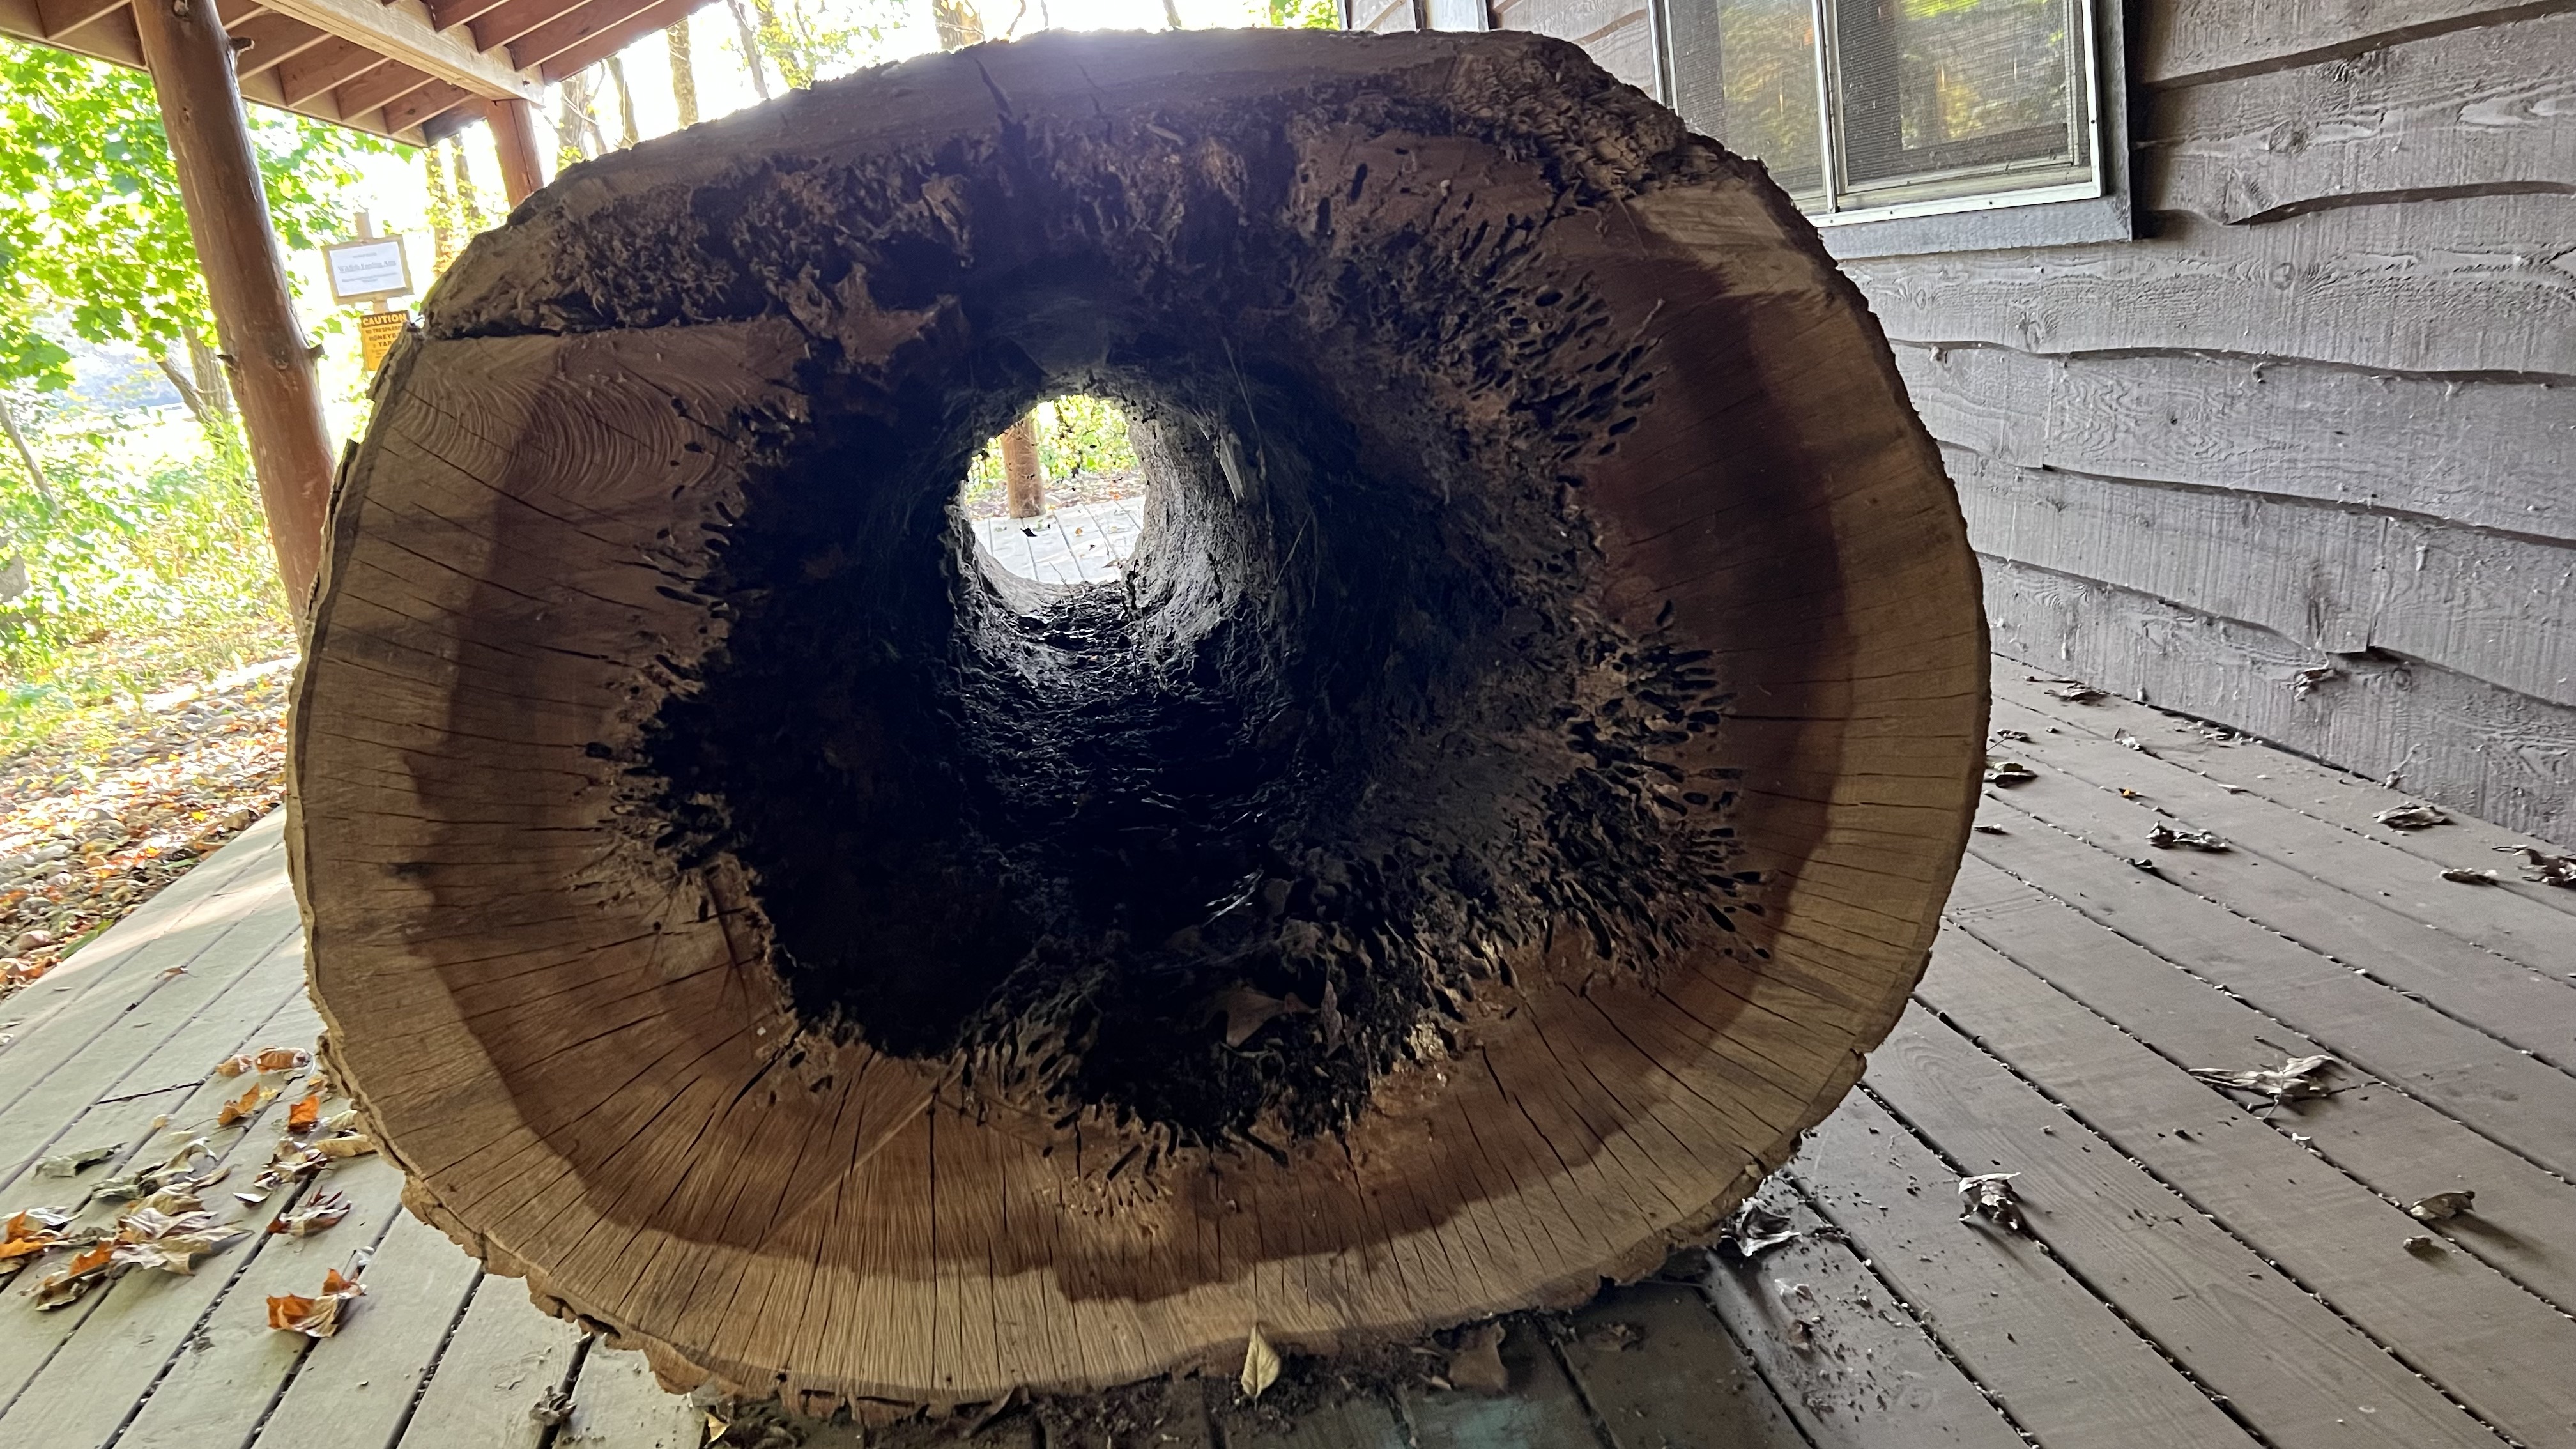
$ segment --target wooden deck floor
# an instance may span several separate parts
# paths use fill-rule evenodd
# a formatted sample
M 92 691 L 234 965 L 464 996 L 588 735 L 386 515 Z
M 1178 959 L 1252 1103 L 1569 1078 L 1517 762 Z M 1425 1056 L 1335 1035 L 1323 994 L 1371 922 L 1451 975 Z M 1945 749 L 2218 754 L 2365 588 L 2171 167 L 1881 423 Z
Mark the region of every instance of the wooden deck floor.
M 2471 820 L 2402 836 L 2370 822 L 2405 797 L 2129 704 L 2059 702 L 2003 661 L 1995 726 L 2039 778 L 1990 796 L 1919 999 L 1852 1097 L 1763 1195 L 1811 1236 L 1740 1265 L 1614 1292 L 1570 1318 L 1514 1320 L 1504 1345 L 1511 1395 L 1361 1391 L 1293 1420 L 1236 1405 L 1231 1387 L 1173 1383 L 1116 1443 L 1242 1449 L 1516 1446 L 2148 1449 L 2576 1445 L 2576 914 L 2576 893 L 2516 881 L 2509 833 Z M 633 1355 L 594 1348 L 400 1209 L 395 1171 L 366 1157 L 337 1166 L 322 1185 L 356 1202 L 347 1222 L 313 1238 L 254 1236 L 184 1277 L 138 1272 L 62 1311 L 41 1314 L 16 1290 L 0 1303 L 0 1446 L 377 1449 L 381 1446 L 672 1449 L 704 1442 L 705 1414 L 658 1389 Z M 318 1024 L 302 992 L 296 924 L 275 820 L 258 827 L 39 985 L 0 1005 L 0 1209 L 80 1200 L 86 1184 L 148 1157 L 240 1088 L 208 1070 L 241 1049 L 310 1043 Z M 367 1296 L 339 1336 L 316 1344 L 263 1326 L 266 1294 L 306 1291 L 365 1247 Z M 2259 1068 L 2318 1051 L 2342 1060 L 2335 1096 L 2274 1111 L 2201 1083 L 2190 1068 Z M 1105 1443 L 1098 1431 L 1021 1410 L 978 1430 L 916 1425 L 878 1439 L 1021 1446 Z M 2016 1171 L 2029 1238 L 1958 1220 L 1959 1176 Z M 2145 832 L 2164 816 L 2230 839 L 2226 854 L 2151 849 Z M 249 1175 L 278 1135 L 259 1121 L 212 1137 Z M 120 1151 L 69 1181 L 33 1175 L 41 1156 L 114 1143 Z M 2477 1193 L 2473 1215 L 2425 1225 L 2404 1205 L 2460 1188 Z M 2495 887 L 2445 882 L 2443 866 L 2498 870 Z M 846 1427 L 807 1442 L 857 1443 Z

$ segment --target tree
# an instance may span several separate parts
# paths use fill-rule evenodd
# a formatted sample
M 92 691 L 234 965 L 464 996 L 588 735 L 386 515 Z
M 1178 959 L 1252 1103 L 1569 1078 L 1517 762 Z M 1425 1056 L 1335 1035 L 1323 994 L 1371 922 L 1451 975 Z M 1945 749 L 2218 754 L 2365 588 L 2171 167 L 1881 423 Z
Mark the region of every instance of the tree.
M 130 342 L 155 357 L 214 329 L 154 92 L 143 74 L 45 47 L 0 39 L 0 192 L 15 200 L 0 212 L 0 381 L 56 390 L 72 382 L 66 339 Z M 358 181 L 358 157 L 387 150 L 390 143 L 306 119 L 254 109 L 249 123 L 279 240 L 288 248 L 308 249 L 337 234 L 344 222 L 340 191 Z
M 671 82 L 679 126 L 684 129 L 698 123 L 700 115 L 688 20 L 684 19 L 667 28 L 665 33 Z

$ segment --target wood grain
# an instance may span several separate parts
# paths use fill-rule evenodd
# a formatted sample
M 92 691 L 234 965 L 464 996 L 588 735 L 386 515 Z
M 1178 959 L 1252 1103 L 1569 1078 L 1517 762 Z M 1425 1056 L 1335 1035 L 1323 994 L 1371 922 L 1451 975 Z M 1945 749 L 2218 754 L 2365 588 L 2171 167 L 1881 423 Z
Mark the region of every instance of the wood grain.
M 2576 221 L 2576 195 L 2466 196 L 2423 206 L 2357 207 L 2301 216 L 2259 227 L 2232 227 L 2186 215 L 2170 217 L 2153 238 L 2127 243 L 1846 261 L 1891 336 L 1926 343 L 1990 343 L 2044 354 L 2144 348 L 2277 356 L 2404 371 L 2576 375 L 2576 275 L 2558 263 Z
M 1660 1282 L 1610 1291 L 1572 1319 L 1572 1337 L 1562 1346 L 1567 1365 L 1615 1449 L 1803 1449 L 1805 1442 L 1788 1411 L 1693 1288 Z
M 2256 11 L 2221 0 L 2166 0 L 2139 8 L 2137 78 L 2145 84 L 2164 86 L 2219 75 L 2268 70 L 2328 57 L 2361 55 L 2419 35 L 2435 34 L 2555 9 L 2550 4 L 2501 4 L 2494 0 L 2297 0 Z
M 2576 547 L 2458 528 L 2435 520 L 2231 489 L 2184 488 L 2018 468 L 1963 449 L 1944 449 L 1978 551 L 2170 601 L 2184 609 L 2262 628 L 2323 655 L 2389 654 L 2426 663 L 2561 707 L 2576 702 Z
M 2576 544 L 2576 499 L 2564 485 L 2563 461 L 2576 446 L 2576 387 L 2396 376 L 2339 367 L 2256 358 L 2140 353 L 2041 356 L 1996 346 L 1941 348 L 1909 344 L 1894 349 L 1912 399 L 1937 439 L 2016 467 L 2229 489 L 2375 509 Z
M 1998 651 L 2042 674 L 2081 673 L 2099 687 L 2246 731 L 2309 755 L 2395 782 L 2409 790 L 2568 847 L 2576 838 L 2576 712 L 2425 664 L 2324 655 L 2267 630 L 2217 619 L 2144 594 L 1986 556 L 1985 588 Z M 2300 675 L 2325 670 L 2315 688 L 2300 690 Z
M 2576 14 L 2560 13 L 2439 34 L 2320 63 L 2163 92 L 2151 102 L 2152 130 L 2140 144 L 2138 175 L 2148 206 L 2231 223 L 2268 220 L 2329 205 L 2396 203 L 2470 190 L 2576 190 Z

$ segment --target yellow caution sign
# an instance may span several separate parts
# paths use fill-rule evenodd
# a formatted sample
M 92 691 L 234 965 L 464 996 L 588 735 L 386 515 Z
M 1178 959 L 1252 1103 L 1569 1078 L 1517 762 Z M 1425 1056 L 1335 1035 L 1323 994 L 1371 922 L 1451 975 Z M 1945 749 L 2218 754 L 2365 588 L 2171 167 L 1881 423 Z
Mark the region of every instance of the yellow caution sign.
M 363 369 L 371 373 L 379 368 L 410 319 L 406 308 L 382 312 L 361 314 L 357 319 L 362 350 Z

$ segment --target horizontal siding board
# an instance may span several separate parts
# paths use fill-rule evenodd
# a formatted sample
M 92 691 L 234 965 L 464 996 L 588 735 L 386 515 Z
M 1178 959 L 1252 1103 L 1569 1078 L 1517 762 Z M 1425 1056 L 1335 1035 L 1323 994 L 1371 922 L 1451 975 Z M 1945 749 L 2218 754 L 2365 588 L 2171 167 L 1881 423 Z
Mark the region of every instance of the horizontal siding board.
M 2138 167 L 2148 206 L 2232 223 L 2354 198 L 2398 198 L 2477 185 L 2576 188 L 2576 12 L 2418 39 L 2356 57 L 2184 88 L 2155 97 Z
M 2306 57 L 2354 53 L 2410 36 L 2475 25 L 2488 18 L 2529 13 L 2543 6 L 2498 4 L 2495 0 L 2283 0 L 2257 5 L 2238 0 L 2149 0 L 2138 7 L 2137 77 L 2143 84 L 2166 85 L 2212 74 L 2277 66 Z
M 1960 492 L 1973 546 L 1984 553 L 2158 597 L 2198 612 L 2253 624 L 2317 651 L 2345 656 L 2378 650 L 2430 663 L 2560 705 L 2576 706 L 2576 584 L 2576 548 L 2478 532 L 2441 523 L 2262 495 L 2139 484 L 2018 468 L 1950 447 L 1943 454 Z
M 2403 789 L 2563 845 L 2576 845 L 2576 712 L 2431 665 L 2331 657 L 2262 628 L 2201 614 L 2146 595 L 1981 554 L 1996 653 L 2047 673 L 2080 672 L 2099 687 L 2172 710 L 2221 721 L 2297 751 L 2377 777 L 2393 777 Z M 2299 671 L 2323 666 L 2343 671 L 2303 694 L 2296 686 Z
M 2569 460 L 2576 457 L 2576 387 L 2376 375 L 2347 368 L 2187 354 L 2047 357 L 1987 346 L 1939 349 L 1901 344 L 1894 353 L 1913 400 L 1933 436 L 2013 465 L 2263 492 L 2446 518 L 2468 525 L 2576 543 L 2576 488 L 2569 487 Z
M 2536 373 L 2576 378 L 2576 195 L 2506 195 L 2329 210 L 2256 227 L 2233 227 L 2190 216 L 2168 216 L 2161 237 L 2127 243 L 1853 260 L 1844 263 L 1892 337 L 1919 342 L 1984 342 L 2047 354 L 2129 349 L 2190 350 L 2269 355 L 2416 372 Z
M 1647 8 L 1633 0 L 1517 0 L 1492 7 L 1493 27 L 1549 35 L 1581 44 L 1596 62 L 1617 79 L 1654 94 L 1656 65 Z

